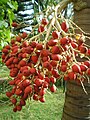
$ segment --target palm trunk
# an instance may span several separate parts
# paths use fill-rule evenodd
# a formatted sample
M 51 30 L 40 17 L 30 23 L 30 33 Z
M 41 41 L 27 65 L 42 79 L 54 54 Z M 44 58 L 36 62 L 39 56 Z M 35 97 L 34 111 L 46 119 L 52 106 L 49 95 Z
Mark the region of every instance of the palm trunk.
M 64 107 L 63 111 L 62 120 L 90 120 L 90 81 L 88 84 L 88 79 L 87 82 L 86 80 L 84 84 L 86 91 L 89 93 L 87 94 L 85 93 L 81 85 L 79 85 L 75 82 L 74 81 L 68 82 L 66 86 L 65 101 Z M 80 10 L 81 11 L 75 11 L 75 17 L 74 19 L 77 25 L 80 27 L 86 32 L 90 33 L 90 0 L 82 0 L 85 1 L 89 4 L 87 4 L 88 6 L 88 8 Z M 90 41 L 89 39 L 86 43 L 90 45 Z

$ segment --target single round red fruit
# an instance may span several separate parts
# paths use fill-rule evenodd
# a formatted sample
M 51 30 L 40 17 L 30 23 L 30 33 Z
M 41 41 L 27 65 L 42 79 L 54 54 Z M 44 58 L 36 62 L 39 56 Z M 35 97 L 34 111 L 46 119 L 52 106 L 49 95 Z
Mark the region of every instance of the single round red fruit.
M 25 94 L 31 94 L 32 92 L 32 87 L 31 86 L 27 86 L 24 91 Z
M 16 22 L 12 22 L 12 27 L 17 27 L 18 25 L 18 23 Z
M 74 64 L 73 66 L 72 64 L 72 71 L 78 73 L 82 72 L 81 71 L 80 66 L 78 64 Z
M 59 32 L 58 31 L 54 31 L 52 32 L 52 36 L 54 39 L 58 39 L 59 37 Z
M 11 102 L 15 105 L 17 103 L 17 99 L 13 97 L 12 99 L 11 97 Z
M 34 94 L 33 96 L 33 100 L 39 101 L 37 100 L 39 99 L 37 94 Z
M 63 31 L 67 32 L 69 27 L 68 23 L 65 21 L 61 23 L 61 27 Z
M 40 97 L 39 100 L 39 101 L 43 103 L 44 101 L 45 103 L 45 98 L 44 97 Z
M 45 30 L 44 26 L 40 25 L 38 28 L 38 32 L 43 32 Z
M 51 93 L 52 92 L 56 92 L 56 86 L 53 84 L 50 88 Z
M 76 74 L 74 72 L 70 72 L 69 71 L 68 76 L 70 80 L 75 80 L 76 78 Z
M 43 18 L 41 22 L 43 25 L 47 25 L 48 24 L 48 20 L 45 18 Z

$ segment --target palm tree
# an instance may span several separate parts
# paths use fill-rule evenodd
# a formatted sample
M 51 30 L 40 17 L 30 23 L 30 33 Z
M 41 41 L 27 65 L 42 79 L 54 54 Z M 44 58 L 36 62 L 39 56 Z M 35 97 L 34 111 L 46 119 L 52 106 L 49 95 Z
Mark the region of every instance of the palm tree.
M 82 87 L 82 85 L 80 85 L 73 81 L 67 82 L 66 86 L 65 101 L 64 107 L 63 111 L 62 120 L 90 120 L 90 83 L 87 79 L 87 81 L 85 81 L 84 86 L 88 94 L 85 93 Z M 74 19 L 77 25 L 82 28 L 85 32 L 90 33 L 90 0 L 84 0 L 82 1 L 86 2 L 85 4 L 84 2 L 85 6 L 87 2 L 87 7 L 88 8 L 82 9 L 80 9 L 80 11 L 75 10 L 75 14 L 73 15 L 75 15 Z M 90 40 L 88 40 L 87 39 L 86 44 L 90 45 Z M 77 5 L 78 10 L 79 9 L 80 5 L 79 3 L 79 7 Z M 90 34 L 89 35 L 90 37 Z

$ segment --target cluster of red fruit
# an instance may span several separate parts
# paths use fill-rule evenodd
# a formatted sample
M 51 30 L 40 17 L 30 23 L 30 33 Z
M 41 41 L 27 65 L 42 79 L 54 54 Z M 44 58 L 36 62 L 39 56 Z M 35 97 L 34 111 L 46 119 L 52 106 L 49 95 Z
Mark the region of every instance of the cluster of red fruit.
M 72 38 L 67 36 L 63 38 L 61 32 L 54 30 L 53 30 L 51 34 L 51 37 L 46 43 L 34 41 L 30 41 L 30 43 L 27 39 L 28 37 L 27 33 L 24 32 L 21 34 L 12 39 L 10 45 L 7 45 L 3 48 L 2 53 L 2 60 L 5 64 L 10 70 L 10 75 L 13 79 L 8 83 L 13 87 L 11 91 L 6 92 L 6 94 L 10 99 L 13 105 L 14 105 L 13 112 L 20 111 L 25 104 L 27 99 L 32 97 L 33 99 L 34 100 L 42 102 L 45 102 L 45 98 L 44 96 L 46 92 L 47 89 L 50 89 L 51 92 L 55 92 L 56 88 L 55 83 L 56 83 L 56 79 L 62 77 L 66 80 L 82 80 L 83 78 L 82 76 L 85 74 L 90 75 L 90 61 L 80 62 L 75 62 L 75 57 L 73 56 L 77 56 L 79 54 L 90 55 L 90 49 L 89 49 L 84 45 L 83 41 L 80 36 L 78 40 L 74 37 Z M 41 24 L 38 29 L 38 32 L 42 32 L 42 35 L 44 30 L 44 29 L 49 23 L 47 19 L 43 18 Z M 67 27 L 65 22 L 62 22 L 61 28 L 66 32 L 68 32 Z

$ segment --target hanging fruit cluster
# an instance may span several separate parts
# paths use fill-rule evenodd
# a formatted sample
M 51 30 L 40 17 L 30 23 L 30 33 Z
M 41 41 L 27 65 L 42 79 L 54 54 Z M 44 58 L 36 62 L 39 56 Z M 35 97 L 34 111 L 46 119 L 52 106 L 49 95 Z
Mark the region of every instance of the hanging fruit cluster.
M 85 43 L 85 36 L 82 34 L 76 34 L 74 30 L 74 33 L 71 26 L 65 21 L 66 20 L 61 18 L 61 23 L 59 20 L 56 16 L 50 19 L 46 18 L 42 19 L 40 24 L 38 27 L 38 34 L 30 38 L 28 34 L 24 32 L 12 38 L 10 44 L 7 45 L 3 48 L 2 53 L 2 60 L 8 68 L 10 71 L 10 75 L 13 79 L 9 81 L 9 85 L 13 87 L 12 88 L 11 91 L 6 92 L 7 97 L 9 97 L 14 107 L 13 110 L 14 112 L 22 110 L 22 106 L 25 106 L 27 98 L 34 98 L 32 99 L 38 101 L 42 102 L 45 102 L 45 98 L 44 96 L 46 92 L 48 89 L 52 92 L 56 92 L 56 88 L 55 84 L 57 79 L 62 78 L 66 81 L 73 80 L 77 82 L 77 81 L 82 83 L 85 79 L 85 75 L 90 75 L 90 62 L 89 58 L 90 54 L 90 49 L 86 47 Z M 78 62 L 75 58 L 79 56 L 83 56 L 87 58 L 87 60 L 83 62 Z M 14 27 L 16 27 L 15 24 Z

